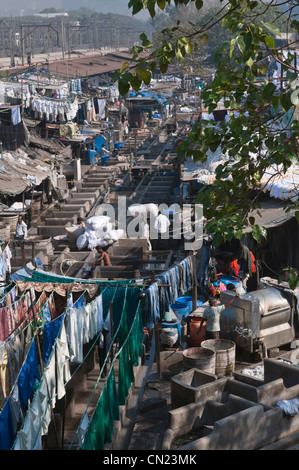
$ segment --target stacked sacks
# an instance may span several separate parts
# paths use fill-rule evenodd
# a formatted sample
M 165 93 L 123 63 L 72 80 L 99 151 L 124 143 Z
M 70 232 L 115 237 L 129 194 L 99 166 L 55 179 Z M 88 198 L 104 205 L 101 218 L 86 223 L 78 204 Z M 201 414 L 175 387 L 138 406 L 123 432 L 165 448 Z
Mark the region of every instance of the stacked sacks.
M 86 228 L 83 234 L 80 235 L 77 240 L 77 245 L 78 249 L 82 249 L 87 248 L 91 250 L 98 246 L 103 248 L 111 245 L 124 235 L 124 230 L 114 230 L 111 222 L 110 221 L 110 217 L 101 215 L 103 216 L 95 216 L 90 218 L 86 220 Z

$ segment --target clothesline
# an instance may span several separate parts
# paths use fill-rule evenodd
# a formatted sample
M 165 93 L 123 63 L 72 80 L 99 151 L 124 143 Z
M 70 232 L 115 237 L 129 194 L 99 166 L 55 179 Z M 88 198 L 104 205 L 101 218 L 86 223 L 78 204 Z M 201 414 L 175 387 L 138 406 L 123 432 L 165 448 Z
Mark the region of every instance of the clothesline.
M 26 427 L 27 422 L 25 421 L 22 426 L 22 428 L 19 432 L 20 438 L 17 442 L 17 438 L 16 440 L 17 444 L 15 442 L 14 447 L 21 448 L 22 444 L 20 441 L 20 439 L 25 439 L 26 432 L 24 430 L 25 425 Z M 48 403 L 49 404 L 55 399 L 56 395 L 54 394 L 49 398 Z M 38 438 L 38 432 L 36 436 L 33 444 L 32 443 L 30 444 L 34 446 Z M 39 431 L 43 425 L 43 421 L 42 420 L 39 424 Z M 46 416 L 47 410 L 45 410 L 42 416 Z M 67 314 L 68 313 L 64 312 L 64 319 L 66 318 Z M 81 362 L 79 367 L 81 367 L 85 359 Z M 80 308 L 83 308 L 81 307 L 77 308 L 78 312 Z M 65 382 L 64 387 L 65 389 L 65 386 L 67 382 Z M 26 416 L 29 416 L 28 411 Z M 99 297 L 103 296 L 102 295 L 101 293 Z M 50 358 L 48 363 L 49 364 L 50 364 Z M 54 349 L 54 345 L 52 350 L 53 351 Z M 30 427 L 29 423 L 27 426 Z M 93 300 L 98 300 L 97 298 Z M 115 296 L 115 292 L 114 290 L 114 294 Z M 63 324 L 64 326 L 64 322 L 63 320 Z M 71 377 L 69 377 L 70 381 Z M 33 407 L 33 403 L 32 401 L 32 405 Z M 29 420 L 29 418 L 26 419 Z M 55 321 L 57 320 L 56 318 Z M 95 344 L 95 339 L 94 342 Z M 47 366 L 50 367 L 49 365 Z M 30 408 L 29 411 L 30 413 Z

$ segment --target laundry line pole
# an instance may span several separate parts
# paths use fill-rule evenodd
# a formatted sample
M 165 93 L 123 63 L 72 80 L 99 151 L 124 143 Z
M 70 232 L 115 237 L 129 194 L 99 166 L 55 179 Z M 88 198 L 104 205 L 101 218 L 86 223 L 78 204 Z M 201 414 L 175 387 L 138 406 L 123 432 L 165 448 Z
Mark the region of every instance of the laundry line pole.
M 155 353 L 157 365 L 158 379 L 160 382 L 162 378 L 161 367 L 160 348 L 160 333 L 159 324 L 157 321 L 155 324 Z M 151 273 L 151 282 L 152 284 L 156 282 L 155 279 L 155 273 L 153 270 Z

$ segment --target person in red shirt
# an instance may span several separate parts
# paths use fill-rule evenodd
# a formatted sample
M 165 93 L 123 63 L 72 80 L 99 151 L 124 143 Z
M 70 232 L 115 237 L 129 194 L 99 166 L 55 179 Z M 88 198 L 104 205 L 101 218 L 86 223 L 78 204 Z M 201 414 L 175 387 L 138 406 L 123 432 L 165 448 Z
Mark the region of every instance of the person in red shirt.
M 239 278 L 240 269 L 237 258 L 235 257 L 231 262 L 229 266 L 229 271 L 231 276 L 238 278 Z
M 252 273 L 256 273 L 255 258 L 252 252 L 249 253 L 251 253 L 252 263 Z

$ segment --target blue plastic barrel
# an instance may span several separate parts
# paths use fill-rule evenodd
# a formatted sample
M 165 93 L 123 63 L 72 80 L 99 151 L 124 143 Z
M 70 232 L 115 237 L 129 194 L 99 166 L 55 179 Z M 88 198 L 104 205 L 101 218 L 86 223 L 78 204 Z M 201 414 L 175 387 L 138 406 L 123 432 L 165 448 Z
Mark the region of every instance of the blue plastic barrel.
M 189 306 L 185 303 L 181 302 L 176 303 L 172 304 L 171 303 L 171 308 L 179 321 L 183 320 L 186 316 L 187 317 L 190 311 L 189 310 Z
M 109 161 L 109 156 L 104 156 L 102 157 L 101 158 L 101 166 L 106 166 L 106 162 Z
M 189 313 L 193 311 L 193 300 L 191 296 L 182 296 L 177 298 L 176 303 L 183 303 L 187 304 L 187 305 L 189 309 Z M 197 307 L 201 306 L 203 302 L 198 300 L 197 303 Z
M 95 160 L 96 152 L 95 150 L 86 150 L 85 153 L 85 164 L 90 165 L 91 165 L 95 164 Z
M 94 139 L 94 144 L 97 151 L 98 153 L 102 147 L 102 146 L 105 142 L 104 140 L 104 136 L 96 136 Z

